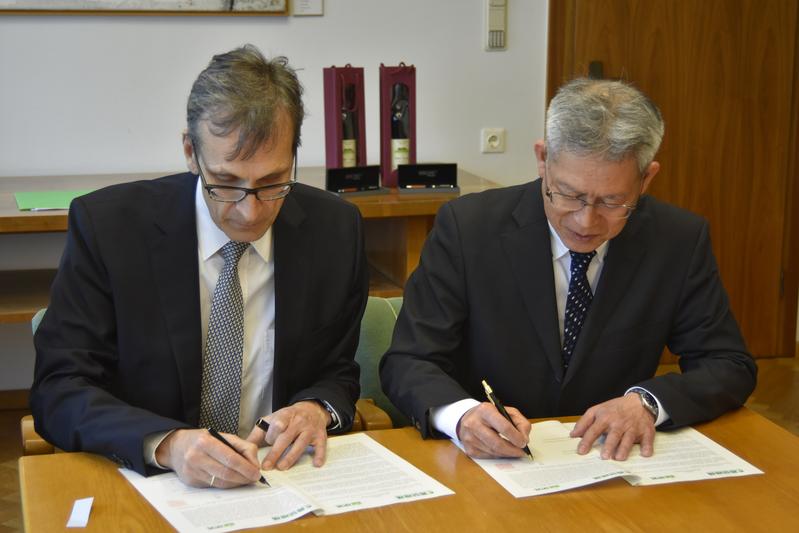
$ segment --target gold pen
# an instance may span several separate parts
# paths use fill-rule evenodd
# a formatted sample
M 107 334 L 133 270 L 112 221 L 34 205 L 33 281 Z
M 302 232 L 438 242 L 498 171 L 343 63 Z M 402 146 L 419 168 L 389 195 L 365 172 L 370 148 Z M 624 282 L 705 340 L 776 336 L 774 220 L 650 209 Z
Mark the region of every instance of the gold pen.
M 484 388 L 486 395 L 488 399 L 506 420 L 513 424 L 512 420 L 510 416 L 507 412 L 504 406 L 496 396 L 491 388 L 484 379 L 482 380 L 482 384 Z M 528 445 L 523 446 L 523 451 L 532 459 L 534 459 Z

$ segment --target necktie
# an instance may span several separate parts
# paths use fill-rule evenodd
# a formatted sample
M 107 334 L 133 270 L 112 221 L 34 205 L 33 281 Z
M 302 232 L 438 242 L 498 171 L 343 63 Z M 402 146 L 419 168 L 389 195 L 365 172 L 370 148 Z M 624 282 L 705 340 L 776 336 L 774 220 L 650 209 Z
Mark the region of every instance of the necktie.
M 565 312 L 562 359 L 564 371 L 568 368 L 573 351 L 576 345 L 580 330 L 591 303 L 593 297 L 586 273 L 589 265 L 596 252 L 582 253 L 571 251 L 571 277 L 568 290 Z
M 244 329 L 243 316 L 243 300 L 238 271 L 238 262 L 250 243 L 230 241 L 220 250 L 225 262 L 214 290 L 211 306 L 206 344 L 203 359 L 201 395 L 200 426 L 212 428 L 228 433 L 237 434 L 239 413 Z

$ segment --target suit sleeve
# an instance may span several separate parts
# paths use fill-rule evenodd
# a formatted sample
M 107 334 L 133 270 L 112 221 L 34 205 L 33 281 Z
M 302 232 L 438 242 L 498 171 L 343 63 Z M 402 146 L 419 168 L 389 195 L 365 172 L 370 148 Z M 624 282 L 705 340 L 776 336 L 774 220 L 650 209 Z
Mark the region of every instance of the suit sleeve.
M 742 406 L 756 385 L 757 367 L 752 357 L 748 352 L 736 321 L 732 314 L 711 247 L 706 221 L 700 227 L 668 342 L 669 350 L 678 355 L 681 374 L 672 373 L 645 381 L 641 385 L 657 397 L 668 411 L 671 419 L 661 427 L 681 427 L 716 418 L 725 412 Z
M 156 472 L 145 465 L 142 448 L 143 439 L 147 434 L 188 426 L 182 423 L 127 404 L 111 392 L 117 377 L 118 354 L 115 309 L 107 271 L 96 243 L 90 214 L 80 198 L 70 206 L 67 243 L 51 292 L 51 300 L 47 311 L 34 337 L 36 360 L 30 399 L 36 431 L 55 446 L 68 451 L 86 451 L 105 455 L 119 464 L 143 474 Z
M 330 339 L 329 348 L 325 350 L 324 358 L 318 361 L 318 379 L 311 385 L 293 394 L 289 403 L 310 399 L 325 400 L 334 408 L 340 419 L 340 426 L 330 433 L 345 433 L 351 429 L 355 413 L 355 404 L 360 394 L 359 367 L 354 358 L 358 346 L 361 320 L 366 306 L 369 287 L 367 262 L 364 247 L 363 221 L 359 212 L 353 207 L 354 219 L 355 253 L 336 260 L 348 261 L 352 264 L 348 295 L 341 304 L 339 315 L 332 324 L 327 325 L 313 335 L 321 342 Z
M 468 311 L 467 307 L 463 258 L 460 235 L 456 217 L 450 204 L 445 204 L 438 212 L 434 227 L 424 245 L 419 265 L 406 283 L 403 303 L 395 328 L 391 345 L 380 363 L 381 384 L 388 398 L 412 421 L 424 438 L 441 435 L 433 429 L 430 417 L 430 409 L 471 397 L 455 378 L 456 360 Z

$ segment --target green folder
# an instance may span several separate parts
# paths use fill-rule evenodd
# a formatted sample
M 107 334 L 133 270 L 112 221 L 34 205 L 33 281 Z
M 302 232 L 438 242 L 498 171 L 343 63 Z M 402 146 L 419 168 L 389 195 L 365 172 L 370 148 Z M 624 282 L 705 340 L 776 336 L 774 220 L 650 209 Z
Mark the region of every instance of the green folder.
M 91 192 L 94 189 L 82 189 L 78 190 L 59 190 L 18 192 L 14 194 L 19 210 L 24 211 L 31 211 L 68 209 L 71 201 L 77 197 Z

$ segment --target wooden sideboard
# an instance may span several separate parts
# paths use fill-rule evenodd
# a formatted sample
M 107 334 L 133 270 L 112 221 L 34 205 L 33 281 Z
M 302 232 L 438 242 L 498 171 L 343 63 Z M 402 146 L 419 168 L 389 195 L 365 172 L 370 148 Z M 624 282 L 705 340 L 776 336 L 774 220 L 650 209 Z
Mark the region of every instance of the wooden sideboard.
M 370 267 L 370 294 L 385 297 L 401 295 L 405 281 L 418 263 L 423 243 L 432 226 L 435 215 L 441 205 L 459 195 L 497 187 L 496 183 L 481 178 L 463 170 L 458 170 L 459 192 L 415 192 L 400 193 L 395 189 L 373 194 L 361 194 L 345 195 L 346 199 L 358 207 L 364 217 L 366 246 Z M 67 210 L 33 212 L 18 211 L 14 196 L 15 192 L 28 191 L 92 189 L 142 179 L 154 179 L 170 172 L 126 174 L 16 177 L 0 178 L 0 234 L 13 234 L 65 232 L 67 228 Z M 0 323 L 17 323 L 29 321 L 37 310 L 47 305 L 49 298 L 49 287 L 55 274 L 55 269 L 0 271 Z M 305 167 L 298 170 L 299 182 L 324 189 L 324 167 Z M 12 249 L 2 253 L 14 253 Z

